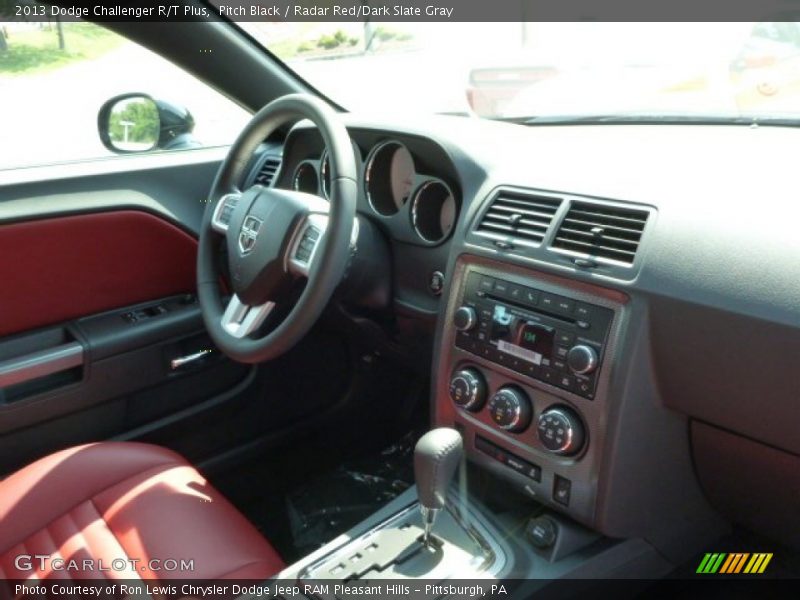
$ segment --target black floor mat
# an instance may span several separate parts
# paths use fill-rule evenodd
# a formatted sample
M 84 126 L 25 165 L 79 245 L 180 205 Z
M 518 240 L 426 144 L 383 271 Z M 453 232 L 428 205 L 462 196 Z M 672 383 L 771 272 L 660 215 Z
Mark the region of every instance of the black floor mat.
M 287 494 L 286 502 L 294 548 L 300 556 L 304 556 L 358 523 L 397 496 L 413 483 L 413 470 L 412 459 L 414 439 L 410 433 L 397 443 L 385 449 L 378 455 L 348 462 Z
M 312 453 L 307 456 L 293 456 L 291 460 L 282 460 L 273 458 L 251 461 L 215 479 L 215 484 L 247 517 L 273 545 L 287 563 L 292 563 L 333 539 L 377 510 L 410 486 L 413 482 L 413 448 L 418 435 L 410 433 L 375 455 L 346 460 L 337 466 L 319 464 L 319 453 Z

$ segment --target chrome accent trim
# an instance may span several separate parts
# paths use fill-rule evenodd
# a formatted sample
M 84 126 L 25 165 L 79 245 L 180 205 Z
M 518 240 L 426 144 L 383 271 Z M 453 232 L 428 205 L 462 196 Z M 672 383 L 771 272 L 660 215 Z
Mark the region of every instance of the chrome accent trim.
M 454 315 L 461 311 L 467 314 L 467 322 L 464 327 L 460 327 L 454 326 L 457 330 L 466 332 L 472 330 L 478 322 L 478 318 L 475 309 L 469 306 L 460 306 L 456 311 Z
M 370 151 L 367 159 L 364 177 L 364 192 L 368 203 L 376 215 L 383 217 L 392 217 L 400 211 L 400 208 L 390 213 L 385 213 L 378 210 L 373 202 L 369 187 L 369 185 L 375 158 L 379 152 L 388 146 L 392 145 L 404 148 L 413 158 L 414 156 L 403 143 L 397 140 L 387 140 L 375 145 Z M 415 174 L 416 172 L 416 163 L 415 165 Z
M 7 387 L 49 375 L 82 365 L 84 361 L 84 353 L 83 346 L 76 341 L 64 344 L 0 362 L 0 388 Z
M 460 380 L 464 381 L 469 391 L 467 401 L 463 404 L 454 403 L 461 408 L 467 410 L 472 410 L 478 403 L 478 396 L 484 386 L 483 382 L 471 372 L 469 368 L 462 368 L 456 372 L 455 376 L 451 380 L 450 385 Z
M 506 566 L 508 558 L 503 548 L 481 521 L 476 510 L 472 508 L 459 497 L 447 499 L 445 508 L 453 518 L 488 554 L 482 565 L 472 565 L 476 568 L 478 577 L 494 577 L 501 573 Z M 379 523 L 362 534 L 347 541 L 340 546 L 306 566 L 300 572 L 297 578 L 302 579 L 313 575 L 316 570 L 336 557 L 346 558 L 352 552 L 352 548 L 362 544 L 381 530 L 396 525 L 422 509 L 420 502 L 415 502 Z
M 199 351 L 192 354 L 181 357 L 175 358 L 170 361 L 170 370 L 176 370 L 188 364 L 198 360 L 209 354 L 214 351 L 211 349 L 203 349 Z
M 230 300 L 221 318 L 221 324 L 224 330 L 230 335 L 236 338 L 244 338 L 260 326 L 273 309 L 276 303 L 269 301 L 261 305 L 251 307 L 240 300 L 236 294 Z
M 430 239 L 423 235 L 417 224 L 418 216 L 417 217 L 419 199 L 423 191 L 432 185 L 440 185 L 445 188 L 455 203 L 455 196 L 451 188 L 443 182 L 437 179 L 431 179 L 423 183 L 415 190 L 411 200 L 411 213 L 412 227 L 419 238 L 423 241 L 430 244 L 437 244 L 447 239 L 452 232 L 456 225 L 459 215 L 456 214 L 453 224 L 448 232 L 443 232 L 442 236 L 436 239 Z
M 259 234 L 264 223 L 263 220 L 252 215 L 247 215 L 244 220 L 241 226 L 238 237 L 237 242 L 238 249 L 241 256 L 245 256 L 249 254 L 254 250 Z
M 430 536 L 432 529 L 441 509 L 427 507 L 420 504 L 419 506 L 422 518 L 424 528 L 423 541 L 426 545 L 430 543 Z
M 583 352 L 585 351 L 588 358 L 588 360 L 586 368 L 582 370 L 575 370 L 570 365 L 570 369 L 574 374 L 582 375 L 592 373 L 597 368 L 599 359 L 595 349 L 585 344 L 579 344 L 572 347 L 568 352 L 566 357 L 568 366 L 569 365 L 568 358 L 569 354 L 576 350 Z
M 505 425 L 497 425 L 502 429 L 510 432 L 514 432 L 514 429 L 519 426 L 521 419 L 522 400 L 518 391 L 509 387 L 503 387 L 496 392 L 490 401 L 502 396 L 510 397 L 515 402 L 513 420 L 509 423 Z
M 554 450 L 547 448 L 546 449 L 556 455 L 568 455 L 572 454 L 572 446 L 574 439 L 575 429 L 572 425 L 573 418 L 563 409 L 559 407 L 553 407 L 545 410 L 539 417 L 539 422 L 549 414 L 555 414 L 560 416 L 567 425 L 566 430 L 565 442 L 559 448 Z M 537 422 L 537 436 L 539 433 L 539 428 Z M 580 428 L 585 431 L 585 425 Z

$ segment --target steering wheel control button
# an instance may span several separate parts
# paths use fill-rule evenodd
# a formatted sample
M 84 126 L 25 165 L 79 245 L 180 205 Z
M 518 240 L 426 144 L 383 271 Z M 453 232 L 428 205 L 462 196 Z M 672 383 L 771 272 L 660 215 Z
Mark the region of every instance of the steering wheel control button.
M 456 329 L 460 331 L 470 331 L 477 325 L 478 321 L 477 313 L 474 308 L 466 306 L 460 306 L 455 312 L 453 318 L 453 323 Z
M 526 394 L 521 390 L 513 386 L 507 386 L 498 390 L 491 398 L 488 405 L 492 421 L 501 428 L 507 431 L 516 433 L 521 432 L 528 428 L 532 419 L 533 413 L 532 403 Z
M 539 416 L 537 424 L 538 437 L 544 447 L 551 453 L 563 455 L 572 455 L 578 453 L 583 447 L 585 443 L 585 432 L 582 422 L 576 413 L 567 407 L 554 407 L 546 410 Z
M 459 369 L 454 373 L 450 381 L 449 392 L 450 397 L 455 404 L 469 411 L 477 411 L 481 409 L 485 403 L 487 386 L 482 374 L 476 369 L 472 368 Z
M 568 506 L 570 501 L 571 489 L 571 481 L 558 475 L 555 474 L 553 490 L 553 499 L 555 502 L 564 506 Z
M 592 372 L 597 368 L 598 362 L 598 356 L 596 351 L 588 345 L 578 345 L 571 348 L 566 354 L 567 363 L 571 371 L 577 374 L 587 374 Z
M 219 201 L 212 217 L 212 228 L 219 232 L 223 233 L 227 231 L 229 225 L 234 211 L 239 203 L 240 198 L 240 194 L 225 194 Z
M 304 262 L 309 262 L 317 241 L 319 238 L 319 230 L 311 226 L 306 229 L 301 238 L 295 255 L 295 258 Z
M 227 226 L 238 201 L 237 196 L 232 198 L 226 198 L 223 203 L 222 208 L 219 215 L 219 222 Z

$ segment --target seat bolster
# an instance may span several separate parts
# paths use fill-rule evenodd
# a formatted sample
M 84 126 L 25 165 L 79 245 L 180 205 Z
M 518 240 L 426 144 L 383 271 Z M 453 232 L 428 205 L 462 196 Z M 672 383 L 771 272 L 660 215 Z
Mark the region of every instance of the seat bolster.
M 0 482 L 0 553 L 8 549 L 83 502 L 92 498 L 104 490 L 128 478 L 153 468 L 187 464 L 184 459 L 172 451 L 153 445 L 128 442 L 106 442 L 73 447 L 47 456 L 23 468 Z
M 283 569 L 283 562 L 271 546 L 246 519 L 185 460 L 171 451 L 152 445 L 122 442 L 107 442 L 76 447 L 46 457 L 26 467 L 0 483 L 0 569 L 9 572 L 9 562 L 17 549 L 53 547 L 47 554 L 89 557 L 107 562 L 116 558 L 137 560 L 136 575 L 149 580 L 238 578 L 247 579 L 266 579 Z M 38 573 L 46 578 L 60 573 Z

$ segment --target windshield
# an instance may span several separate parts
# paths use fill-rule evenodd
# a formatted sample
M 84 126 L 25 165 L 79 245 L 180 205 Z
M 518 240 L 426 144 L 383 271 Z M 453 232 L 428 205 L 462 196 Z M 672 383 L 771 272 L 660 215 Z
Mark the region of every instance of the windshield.
M 322 93 L 350 111 L 392 113 L 424 112 L 470 114 L 490 118 L 523 119 L 538 117 L 596 115 L 698 117 L 774 117 L 794 119 L 800 116 L 800 24 L 796 23 L 374 23 L 249 23 L 238 24 Z

